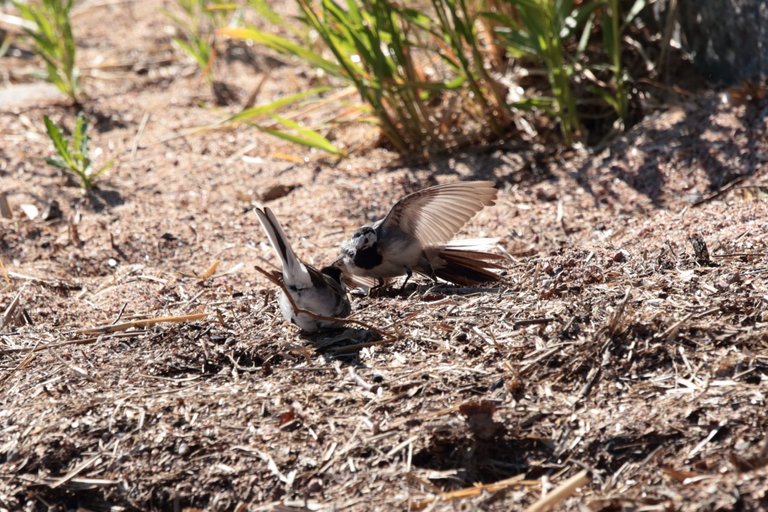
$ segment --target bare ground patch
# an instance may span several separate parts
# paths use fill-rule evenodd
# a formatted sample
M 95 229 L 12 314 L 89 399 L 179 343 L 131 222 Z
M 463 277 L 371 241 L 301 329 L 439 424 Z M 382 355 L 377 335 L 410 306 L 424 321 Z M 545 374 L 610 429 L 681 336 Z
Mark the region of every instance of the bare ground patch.
M 93 145 L 121 158 L 94 200 L 86 200 L 40 159 L 51 151 L 41 129 L 43 113 L 72 122 L 66 106 L 21 106 L 0 113 L 0 188 L 14 205 L 60 203 L 62 217 L 0 219 L 0 257 L 10 274 L 0 278 L 0 312 L 11 310 L 0 329 L 0 504 L 8 509 L 83 508 L 252 510 L 290 506 L 345 509 L 520 509 L 580 470 L 589 469 L 591 482 L 563 503 L 568 510 L 753 510 L 768 506 L 766 382 L 768 378 L 768 217 L 764 104 L 725 107 L 710 95 L 652 115 L 601 152 L 558 155 L 541 151 L 483 150 L 409 167 L 381 148 L 338 162 L 241 128 L 186 136 L 180 130 L 221 119 L 205 86 L 169 48 L 148 1 L 95 7 L 77 17 L 86 44 L 82 66 L 95 65 L 96 50 L 116 63 L 91 77 L 89 111 L 99 116 Z M 499 204 L 482 212 L 464 231 L 466 236 L 499 236 L 510 257 L 503 284 L 489 289 L 432 288 L 427 282 L 379 298 L 354 297 L 354 316 L 392 335 L 387 341 L 359 329 L 305 338 L 279 317 L 272 288 L 252 267 L 273 259 L 250 208 L 268 192 L 281 196 L 269 201 L 303 257 L 314 264 L 330 260 L 352 229 L 380 215 L 402 194 L 436 183 L 473 177 L 494 179 L 500 190 Z M 96 325 L 206 311 L 207 319 L 92 334 L 77 332 Z M 272 73 L 266 97 L 304 86 L 307 78 L 281 63 Z M 226 66 L 228 80 L 247 92 L 264 70 L 237 60 Z M 135 38 L 128 41 L 103 27 L 104 16 L 131 16 Z M 338 136 L 370 141 L 371 133 L 364 129 Z M 695 236 L 706 242 L 709 259 L 694 251 Z M 211 278 L 199 278 L 215 259 L 221 262 Z M 489 485 L 483 491 L 450 494 L 477 484 Z M 150 118 L 137 142 L 137 130 L 146 113 Z M 116 66 L 127 59 L 144 65 Z

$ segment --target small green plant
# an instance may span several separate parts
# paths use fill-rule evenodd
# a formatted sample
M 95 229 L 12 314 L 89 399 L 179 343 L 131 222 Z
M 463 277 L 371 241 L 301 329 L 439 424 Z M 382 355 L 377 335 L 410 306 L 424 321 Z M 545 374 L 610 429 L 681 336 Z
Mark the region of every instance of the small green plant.
M 10 47 L 11 43 L 11 37 L 6 34 L 5 34 L 3 39 L 1 40 L 0 41 L 0 58 L 2 58 L 7 52 Z
M 43 116 L 47 133 L 54 146 L 59 157 L 50 157 L 45 159 L 49 164 L 70 173 L 69 176 L 78 178 L 80 187 L 87 192 L 92 188 L 96 179 L 110 169 L 114 162 L 113 160 L 94 170 L 88 147 L 87 121 L 81 111 L 76 119 L 71 141 L 65 140 L 60 129 L 48 116 Z
M 574 7 L 573 2 L 566 0 L 511 0 L 516 15 L 505 15 L 485 14 L 499 22 L 497 32 L 506 40 L 509 52 L 513 57 L 537 60 L 543 64 L 551 90 L 552 113 L 559 121 L 562 135 L 566 145 L 571 145 L 580 135 L 582 130 L 572 85 L 574 73 L 574 62 L 579 55 L 569 55 L 566 49 L 566 42 L 577 34 L 577 30 L 583 30 L 592 26 L 588 21 L 597 6 L 597 2 L 584 2 L 578 7 Z M 576 52 L 583 51 L 586 39 L 581 38 Z
M 321 0 L 317 5 L 311 0 L 296 0 L 302 12 L 301 22 L 313 32 L 317 34 L 330 55 L 327 59 L 320 50 L 253 27 L 220 29 L 219 33 L 236 38 L 253 40 L 283 54 L 294 56 L 323 71 L 343 86 L 353 85 L 366 106 L 365 110 L 373 114 L 386 139 L 400 152 L 424 151 L 427 147 L 438 146 L 440 120 L 431 104 L 438 100 L 442 92 L 461 87 L 465 80 L 461 77 L 436 81 L 428 78 L 421 60 L 416 54 L 421 52 L 410 31 L 417 30 L 425 37 L 431 37 L 425 28 L 430 19 L 413 9 L 401 9 L 387 0 L 348 0 L 343 6 L 332 0 Z
M 321 70 L 320 77 L 331 87 L 354 87 L 361 99 L 361 119 L 374 120 L 393 147 L 403 154 L 440 152 L 482 139 L 489 140 L 507 135 L 524 109 L 543 111 L 556 120 L 566 146 L 587 139 L 589 126 L 620 126 L 613 121 L 628 117 L 630 77 L 622 64 L 622 35 L 631 21 L 646 6 L 648 0 L 635 0 L 625 15 L 620 12 L 620 0 L 433 0 L 419 3 L 384 0 L 295 0 L 301 14 L 296 20 L 317 39 L 308 43 L 251 26 L 220 28 L 216 33 L 234 38 L 251 40 Z M 251 5 L 267 21 L 281 19 L 265 6 L 265 0 L 251 0 Z M 602 35 L 602 43 L 598 43 L 594 34 Z
M 34 24 L 34 28 L 24 30 L 34 41 L 35 50 L 45 61 L 48 80 L 58 88 L 74 102 L 78 103 L 80 95 L 78 80 L 78 70 L 75 64 L 76 47 L 71 25 L 70 14 L 74 0 L 41 0 L 35 3 L 14 2 L 22 17 Z
M 182 50 L 194 59 L 206 80 L 210 83 L 214 82 L 213 70 L 216 54 L 216 38 L 215 29 L 228 24 L 228 17 L 240 8 L 237 4 L 220 0 L 175 0 L 184 16 L 177 15 L 169 11 L 164 12 L 184 36 L 174 38 L 173 42 Z
M 622 49 L 621 38 L 628 25 L 647 4 L 647 0 L 635 0 L 623 18 L 618 0 L 586 0 L 580 3 L 569 0 L 508 0 L 514 8 L 514 15 L 483 14 L 498 23 L 496 31 L 507 44 L 507 51 L 512 57 L 542 62 L 551 90 L 551 96 L 539 98 L 539 105 L 551 105 L 548 109 L 558 119 L 564 141 L 568 145 L 585 137 L 579 105 L 593 101 L 596 96 L 612 109 L 621 122 L 627 118 L 629 107 L 628 84 L 629 78 L 622 65 L 621 53 Z M 588 53 L 590 36 L 597 25 L 602 36 L 602 45 L 599 52 Z M 574 84 L 583 84 L 577 92 Z
M 609 68 L 613 83 L 612 89 L 600 89 L 596 91 L 615 111 L 619 118 L 624 121 L 628 115 L 629 103 L 627 88 L 629 77 L 623 68 L 621 55 L 622 51 L 621 38 L 627 27 L 634 19 L 647 5 L 647 0 L 635 0 L 623 20 L 619 0 L 605 0 L 606 8 L 602 18 L 601 26 L 603 34 L 603 46 L 609 58 Z
M 331 142 L 318 131 L 302 125 L 295 119 L 301 116 L 303 107 L 315 105 L 324 101 L 320 96 L 329 90 L 329 86 L 320 86 L 298 93 L 285 96 L 273 101 L 252 107 L 248 107 L 224 120 L 219 124 L 238 123 L 245 123 L 267 134 L 310 148 L 318 149 L 334 155 L 342 156 L 346 153 Z M 317 56 L 303 45 L 294 43 L 287 39 L 252 29 L 231 26 L 219 28 L 216 32 L 217 35 L 226 35 L 236 38 L 248 39 L 252 36 L 263 37 L 270 42 L 268 46 L 279 46 L 284 54 L 303 55 L 305 59 L 333 74 L 338 74 L 338 67 L 322 58 L 316 61 L 311 60 Z M 285 28 L 300 40 L 307 42 L 308 38 L 307 34 L 286 23 L 284 19 L 274 11 L 266 0 L 249 0 L 248 4 L 262 18 L 273 26 Z M 282 112 L 290 107 L 294 110 L 290 114 Z
M 432 6 L 435 14 L 434 19 L 419 12 L 418 19 L 429 20 L 429 24 L 423 25 L 438 43 L 442 59 L 456 74 L 456 80 L 467 84 L 474 103 L 480 107 L 484 121 L 491 125 L 491 133 L 495 136 L 502 135 L 511 122 L 513 106 L 507 103 L 505 88 L 492 76 L 491 69 L 495 66 L 494 41 L 489 39 L 492 35 L 479 33 L 478 27 L 484 27 L 477 8 L 482 2 L 468 0 L 432 0 Z M 481 41 L 481 35 L 488 37 L 485 41 Z M 403 11 L 408 14 L 413 11 Z
M 317 32 L 336 60 L 338 72 L 355 86 L 363 101 L 370 106 L 377 117 L 381 128 L 388 140 L 402 153 L 421 148 L 424 141 L 435 133 L 434 122 L 425 105 L 428 96 L 436 91 L 430 91 L 420 67 L 415 61 L 398 12 L 395 7 L 384 1 L 374 1 L 348 2 L 344 9 L 333 0 L 322 0 L 319 15 L 310 0 L 298 0 L 308 24 Z M 422 90 L 414 85 L 419 82 L 424 83 Z

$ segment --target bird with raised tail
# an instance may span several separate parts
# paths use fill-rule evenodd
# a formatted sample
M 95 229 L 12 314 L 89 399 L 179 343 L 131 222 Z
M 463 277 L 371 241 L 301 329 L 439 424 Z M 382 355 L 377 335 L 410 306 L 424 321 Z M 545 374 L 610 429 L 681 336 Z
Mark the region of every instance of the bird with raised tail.
M 434 186 L 409 194 L 397 202 L 385 217 L 356 231 L 351 238 L 342 244 L 341 257 L 333 264 L 341 269 L 351 282 L 360 282 L 355 278 L 374 279 L 381 285 L 389 278 L 406 275 L 403 288 L 414 272 L 430 277 L 434 280 L 441 279 L 457 284 L 470 285 L 499 280 L 500 261 L 505 257 L 484 251 L 495 243 L 496 239 L 450 240 L 480 210 L 495 203 L 497 192 L 491 181 L 466 181 Z
M 339 268 L 331 266 L 319 270 L 302 262 L 295 254 L 280 224 L 271 210 L 265 206 L 264 210 L 255 207 L 255 211 L 272 247 L 282 263 L 282 275 L 273 276 L 275 283 L 284 284 L 284 290 L 280 292 L 278 301 L 281 312 L 285 318 L 307 332 L 316 332 L 322 329 L 340 327 L 341 323 L 331 318 L 344 318 L 349 315 L 351 308 L 345 289 L 341 281 L 341 272 Z M 296 307 L 326 318 L 319 319 L 302 312 L 297 313 L 284 291 L 287 290 Z

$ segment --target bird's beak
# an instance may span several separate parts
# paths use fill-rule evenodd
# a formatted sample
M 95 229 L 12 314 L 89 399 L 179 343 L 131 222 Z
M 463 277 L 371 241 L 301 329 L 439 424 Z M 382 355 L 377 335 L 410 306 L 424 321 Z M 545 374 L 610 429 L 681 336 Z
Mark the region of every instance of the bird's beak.
M 356 250 L 360 250 L 364 248 L 365 247 L 363 247 L 366 241 L 366 237 L 361 236 L 356 239 L 355 244 L 355 248 Z

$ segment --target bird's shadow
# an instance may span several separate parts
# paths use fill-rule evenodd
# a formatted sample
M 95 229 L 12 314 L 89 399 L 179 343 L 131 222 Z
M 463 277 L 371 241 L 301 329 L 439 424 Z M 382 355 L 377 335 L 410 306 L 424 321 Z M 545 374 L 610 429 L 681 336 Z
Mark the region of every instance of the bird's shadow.
M 373 330 L 357 327 L 347 327 L 327 330 L 316 333 L 303 333 L 301 337 L 308 341 L 318 352 L 331 354 L 337 356 L 356 356 L 360 350 L 377 342 L 383 339 L 381 334 Z
M 499 283 L 494 284 L 490 283 L 486 286 L 479 285 L 475 286 L 470 286 L 456 285 L 444 282 L 429 282 L 427 283 L 409 283 L 404 287 L 397 285 L 387 287 L 383 287 L 370 290 L 367 295 L 361 294 L 370 298 L 393 298 L 408 299 L 419 298 L 423 300 L 431 297 L 453 295 L 469 295 L 467 294 L 498 292 L 501 288 Z

